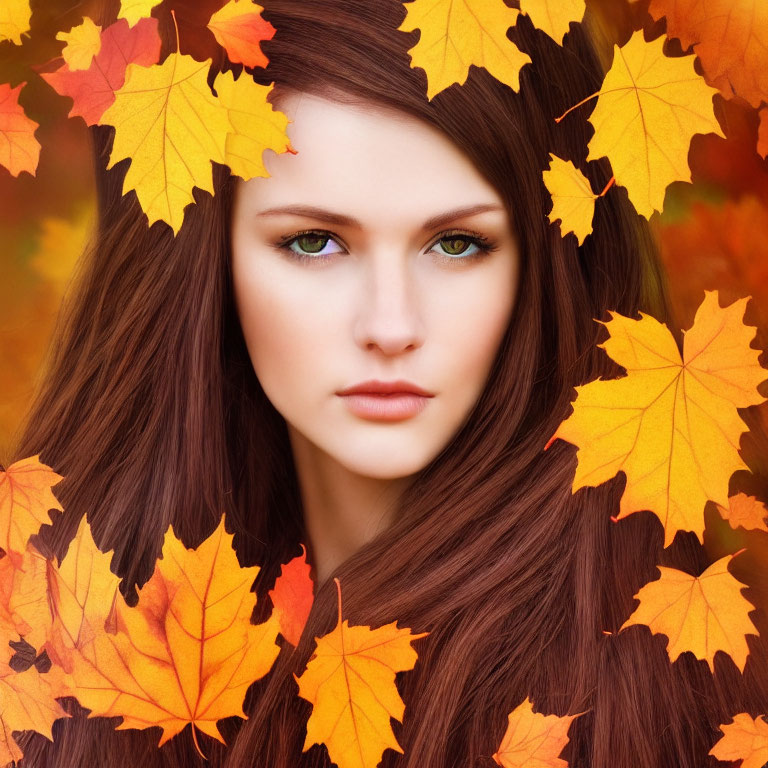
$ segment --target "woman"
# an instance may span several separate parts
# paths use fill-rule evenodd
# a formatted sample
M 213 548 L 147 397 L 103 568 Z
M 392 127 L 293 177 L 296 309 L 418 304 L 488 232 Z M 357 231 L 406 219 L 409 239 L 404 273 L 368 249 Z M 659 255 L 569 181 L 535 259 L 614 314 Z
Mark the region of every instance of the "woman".
M 115 549 L 113 563 L 128 601 L 151 573 L 169 524 L 189 547 L 203 541 L 225 512 L 241 564 L 262 566 L 255 587 L 262 614 L 279 567 L 307 543 L 317 585 L 314 606 L 297 651 L 285 644 L 270 674 L 250 688 L 244 707 L 250 718 L 219 722 L 228 747 L 207 740 L 209 761 L 216 766 L 326 766 L 330 761 L 320 745 L 301 753 L 310 705 L 298 697 L 292 675 L 301 673 L 318 637 L 337 623 L 336 576 L 342 583 L 345 619 L 374 627 L 389 622 L 431 634 L 419 643 L 417 666 L 396 679 L 406 707 L 404 721 L 392 725 L 405 754 L 385 750 L 381 766 L 491 766 L 510 711 L 528 695 L 540 712 L 582 715 L 573 722 L 564 756 L 573 768 L 701 768 L 725 718 L 768 701 L 768 672 L 754 663 L 743 678 L 724 664 L 715 679 L 688 655 L 671 665 L 662 639 L 639 627 L 611 636 L 632 611 L 634 594 L 665 560 L 660 524 L 649 512 L 611 523 L 623 486 L 621 478 L 571 494 L 575 449 L 561 440 L 541 450 L 569 410 L 574 385 L 620 372 L 596 346 L 606 309 L 634 317 L 640 309 L 673 326 L 648 230 L 618 189 L 600 201 L 592 235 L 580 246 L 545 221 L 550 202 L 541 178 L 550 152 L 577 159 L 589 139 L 587 122 L 573 115 L 557 127 L 553 118 L 598 89 L 603 74 L 583 29 L 573 27 L 562 49 L 522 19 L 509 34 L 535 63 L 523 69 L 519 94 L 474 67 L 465 85 L 450 88 L 427 102 L 425 73 L 408 65 L 417 34 L 398 32 L 405 6 L 382 0 L 270 0 L 263 14 L 279 31 L 262 46 L 271 63 L 256 79 L 277 85 L 274 102 L 294 120 L 288 131 L 297 154 L 266 157 L 272 177 L 239 184 L 219 167 L 215 196 L 200 196 L 175 240 L 162 224 L 148 229 L 134 198 L 121 196 L 121 174 L 99 172 L 100 215 L 96 242 L 61 325 L 50 370 L 17 451 L 20 457 L 35 454 L 67 478 L 55 488 L 65 511 L 41 537 L 49 553 L 63 554 L 84 513 L 102 550 Z M 57 720 L 53 743 L 32 735 L 25 748 L 27 766 L 197 766 L 188 729 L 158 750 L 156 730 L 114 732 L 115 720 L 86 720 Z M 365 379 L 408 379 L 436 396 L 392 422 L 370 413 L 380 401 L 350 400 L 337 393 Z M 359 226 L 296 215 L 265 213 L 289 205 L 311 205 L 360 219 Z M 421 229 L 432 215 L 476 203 L 490 208 L 474 217 Z M 701 548 L 689 535 L 675 542 L 676 563 L 702 564 Z M 593 186 L 601 189 L 611 176 L 607 164 L 595 163 Z M 109 130 L 97 129 L 103 170 Z M 478 233 L 496 248 L 465 264 L 485 246 Z

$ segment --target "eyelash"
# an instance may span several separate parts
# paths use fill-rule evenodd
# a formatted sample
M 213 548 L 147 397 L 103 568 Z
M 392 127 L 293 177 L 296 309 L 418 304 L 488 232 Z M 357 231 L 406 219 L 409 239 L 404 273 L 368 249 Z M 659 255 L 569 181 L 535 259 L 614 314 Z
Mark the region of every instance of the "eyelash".
M 481 259 L 499 248 L 480 233 L 469 230 L 448 230 L 441 233 L 434 242 L 435 245 L 442 240 L 452 237 L 459 239 L 464 239 L 477 246 L 478 250 L 474 253 L 465 256 L 460 254 L 453 256 L 446 254 L 438 254 L 443 262 L 452 264 L 459 263 L 464 263 Z M 323 255 L 300 253 L 291 249 L 290 245 L 301 236 L 311 234 L 326 238 L 336 240 L 335 235 L 328 231 L 315 229 L 307 229 L 288 235 L 282 236 L 280 240 L 275 247 L 287 253 L 290 257 L 301 263 L 312 262 L 323 262 L 339 254 L 337 253 Z

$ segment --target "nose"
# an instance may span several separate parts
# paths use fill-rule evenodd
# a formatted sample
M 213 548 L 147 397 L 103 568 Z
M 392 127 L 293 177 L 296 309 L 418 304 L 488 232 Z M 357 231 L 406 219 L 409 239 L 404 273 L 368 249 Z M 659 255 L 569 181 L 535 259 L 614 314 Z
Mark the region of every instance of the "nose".
M 376 252 L 370 259 L 364 260 L 360 273 L 361 286 L 357 293 L 359 302 L 354 331 L 355 341 L 363 350 L 377 350 L 389 356 L 420 347 L 424 339 L 421 311 L 417 287 L 411 266 L 405 255 L 395 254 L 391 247 L 382 252 Z

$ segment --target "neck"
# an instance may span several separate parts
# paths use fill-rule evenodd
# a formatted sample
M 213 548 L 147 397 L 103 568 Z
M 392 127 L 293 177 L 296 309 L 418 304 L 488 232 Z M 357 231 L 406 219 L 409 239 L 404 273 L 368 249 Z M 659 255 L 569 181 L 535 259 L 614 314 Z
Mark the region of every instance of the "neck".
M 358 474 L 343 466 L 289 426 L 289 433 L 302 501 L 309 559 L 314 566 L 317 586 L 324 582 L 336 568 L 365 544 L 390 525 L 399 499 L 411 478 L 374 478 Z

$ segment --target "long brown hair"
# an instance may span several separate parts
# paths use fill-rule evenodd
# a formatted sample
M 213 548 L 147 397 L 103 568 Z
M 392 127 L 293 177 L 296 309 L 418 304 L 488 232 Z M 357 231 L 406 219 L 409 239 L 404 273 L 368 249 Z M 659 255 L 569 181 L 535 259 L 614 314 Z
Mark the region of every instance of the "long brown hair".
M 721 724 L 737 711 L 760 711 L 768 701 L 768 668 L 764 641 L 749 637 L 751 652 L 743 677 L 720 653 L 714 676 L 688 653 L 671 665 L 662 638 L 639 626 L 614 634 L 633 610 L 633 593 L 657 575 L 656 564 L 673 564 L 696 573 L 708 562 L 693 534 L 683 534 L 665 551 L 660 521 L 647 511 L 613 524 L 624 479 L 571 493 L 576 448 L 562 441 L 542 449 L 568 411 L 574 385 L 622 372 L 595 344 L 605 338 L 606 309 L 635 317 L 640 309 L 670 323 L 664 280 L 646 223 L 617 187 L 598 204 L 593 234 L 580 246 L 545 220 L 550 201 L 541 176 L 550 151 L 583 165 L 591 129 L 581 114 L 572 113 L 558 125 L 553 118 L 598 89 L 604 75 L 586 30 L 573 26 L 562 48 L 522 19 L 507 34 L 531 57 L 517 94 L 481 68 L 471 67 L 467 81 L 426 100 L 426 74 L 408 64 L 418 33 L 398 32 L 406 7 L 394 0 L 267 0 L 263 14 L 278 30 L 263 46 L 270 62 L 258 82 L 395 107 L 438 127 L 467 154 L 507 202 L 523 261 L 515 309 L 486 386 L 465 424 L 406 491 L 393 524 L 337 568 L 348 621 L 375 627 L 390 622 L 431 634 L 418 642 L 417 667 L 395 678 L 406 706 L 403 724 L 392 723 L 404 755 L 386 749 L 380 765 L 426 768 L 491 766 L 512 709 L 529 695 L 538 711 L 562 715 L 585 712 L 573 722 L 564 756 L 572 768 L 702 768 Z M 242 565 L 260 564 L 256 621 L 271 608 L 267 596 L 282 563 L 298 554 L 305 535 L 298 487 L 284 421 L 268 401 L 253 371 L 234 309 L 229 267 L 229 234 L 234 182 L 225 168 L 216 167 L 216 194 L 199 196 L 176 239 L 162 223 L 148 228 L 134 195 L 121 196 L 121 171 L 104 172 L 112 129 L 95 129 L 100 220 L 94 243 L 62 314 L 44 381 L 17 449 L 18 458 L 35 454 L 66 478 L 54 489 L 65 510 L 38 538 L 47 555 L 62 556 L 84 513 L 102 550 L 114 549 L 113 568 L 130 603 L 151 573 L 170 523 L 188 548 L 199 545 L 225 514 Z M 330 765 L 325 746 L 301 752 L 310 705 L 298 696 L 292 673 L 300 674 L 314 647 L 314 638 L 331 630 L 337 621 L 337 588 L 330 578 L 319 589 L 299 648 L 284 644 L 272 672 L 249 689 L 244 708 L 250 719 L 229 718 L 219 723 L 228 748 L 208 738 L 203 746 L 213 766 L 289 768 Z M 77 716 L 55 722 L 53 744 L 37 734 L 26 735 L 24 766 L 186 767 L 200 764 L 188 729 L 158 749 L 159 729 L 114 731 L 119 719 L 88 719 L 70 698 L 66 708 Z M 611 176 L 606 160 L 586 167 L 594 188 L 601 189 Z

